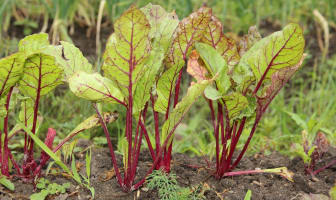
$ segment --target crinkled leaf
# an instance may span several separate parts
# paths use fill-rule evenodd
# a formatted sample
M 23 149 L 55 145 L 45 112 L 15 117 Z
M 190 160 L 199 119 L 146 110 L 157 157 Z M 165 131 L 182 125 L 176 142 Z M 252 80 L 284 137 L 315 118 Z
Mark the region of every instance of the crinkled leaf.
M 264 87 L 261 93 L 261 95 L 257 96 L 258 111 L 257 109 L 258 114 L 263 113 L 269 104 L 278 93 L 280 90 L 288 81 L 300 67 L 302 63 L 305 56 L 301 56 L 301 60 L 294 66 L 289 66 L 285 68 L 280 69 L 274 73 L 272 74 L 270 83 L 265 86 Z
M 229 66 L 233 66 L 237 64 L 239 62 L 240 58 L 235 41 L 227 37 L 223 34 L 223 27 L 219 19 L 214 16 L 212 16 L 210 21 L 207 26 L 206 31 L 201 41 L 202 42 L 207 44 L 211 46 L 216 49 L 219 54 L 224 58 L 226 62 Z
M 208 79 L 207 76 L 208 72 L 205 66 L 204 67 L 204 63 L 202 63 L 199 61 L 199 57 L 200 57 L 197 51 L 195 50 L 193 50 L 189 57 L 187 65 L 187 72 L 197 80 L 197 82 Z
M 192 105 L 204 91 L 204 90 L 208 85 L 212 83 L 212 80 L 205 80 L 194 84 L 189 87 L 187 93 L 171 112 L 168 118 L 163 125 L 162 130 L 161 143 L 162 141 L 162 145 L 172 131 L 173 133 L 181 121 Z M 172 135 L 169 139 L 167 146 L 168 147 L 173 139 L 174 135 Z
M 280 70 L 286 70 L 289 75 L 293 74 L 289 72 L 294 70 L 301 61 L 305 43 L 300 26 L 296 24 L 289 24 L 281 31 L 276 32 L 267 37 L 262 39 L 256 43 L 244 54 L 234 72 L 232 77 L 238 86 L 238 91 L 245 93 L 247 93 L 250 86 L 256 84 L 257 90 L 259 90 L 260 85 L 265 83 L 271 78 L 273 74 Z M 283 76 L 284 76 L 285 72 L 277 72 Z
M 136 85 L 136 89 L 135 90 L 133 99 L 134 101 L 133 107 L 133 111 L 136 115 L 137 114 L 141 111 L 146 103 L 149 99 L 150 97 L 150 93 L 155 83 L 156 79 L 156 77 L 162 65 L 162 62 L 164 58 L 164 53 L 161 51 L 151 51 L 151 53 L 147 61 L 144 66 L 144 72 L 143 74 L 138 81 Z
M 24 63 L 24 56 L 22 53 L 18 52 L 7 57 L 1 59 L 0 62 L 0 98 L 1 98 L 7 94 L 10 88 L 16 84 L 20 79 L 22 75 L 23 71 Z
M 177 65 L 183 65 L 184 63 L 183 61 L 187 59 L 191 50 L 191 48 L 195 42 L 199 41 L 202 37 L 206 29 L 211 17 L 212 13 L 211 9 L 206 7 L 201 7 L 199 10 L 193 13 L 186 18 L 181 21 L 178 26 L 174 34 L 174 39 L 170 48 L 168 55 L 167 61 L 170 66 Z
M 238 50 L 239 48 L 239 55 L 242 56 L 257 42 L 260 40 L 261 40 L 261 36 L 259 32 L 258 31 L 256 26 L 251 26 L 248 31 L 248 34 L 243 36 L 240 40 L 239 43 Z
M 166 113 L 169 102 L 169 99 L 174 90 L 177 77 L 182 67 L 181 65 L 174 65 L 162 74 L 160 78 L 157 83 L 156 92 L 158 97 L 155 103 L 155 108 L 154 106 L 155 111 L 163 113 Z
M 324 133 L 323 133 L 320 131 L 319 131 L 316 136 L 313 142 L 313 146 L 314 144 L 317 148 L 316 147 L 316 152 L 320 158 L 324 153 L 326 153 L 328 150 L 330 145 L 328 140 Z
M 79 97 L 87 99 L 93 101 L 98 101 L 98 102 L 102 101 L 115 103 L 117 100 L 122 102 L 124 97 L 119 90 L 112 81 L 107 78 L 103 77 L 97 73 L 88 73 L 80 71 L 74 74 L 69 80 L 69 85 L 70 89 L 73 93 Z
M 62 41 L 61 42 L 61 48 L 58 52 L 57 56 L 56 57 L 56 61 L 62 66 L 64 71 L 65 77 L 68 80 L 75 72 L 79 71 L 83 71 L 89 73 L 93 72 L 92 67 L 92 66 L 84 56 L 80 50 L 72 44 L 68 42 Z
M 154 40 L 153 43 L 153 49 L 157 49 L 160 48 L 165 53 L 167 50 L 172 40 L 172 36 L 179 22 L 178 18 L 175 12 L 169 13 L 166 12 L 161 6 L 157 5 L 152 5 L 150 2 L 149 4 L 142 8 L 141 9 L 141 10 L 146 16 L 150 24 L 151 28 L 149 33 L 149 37 Z
M 149 54 L 150 48 L 150 40 L 148 35 L 150 30 L 150 25 L 145 15 L 138 9 L 134 7 L 132 7 L 124 13 L 114 24 L 114 32 L 108 40 L 104 56 L 104 63 L 102 67 L 104 71 L 105 76 L 113 80 L 119 89 L 125 96 L 129 95 L 129 90 L 130 82 L 133 86 L 141 76 L 142 74 L 144 62 Z M 132 86 L 132 90 L 136 89 Z
M 200 55 L 207 67 L 212 77 L 216 76 L 218 73 L 218 76 L 215 81 L 218 89 L 220 93 L 225 94 L 229 88 L 230 88 L 231 84 L 228 74 L 228 67 L 226 62 L 222 56 L 211 46 L 207 44 L 203 43 L 197 43 L 195 46 Z
M 292 67 L 296 66 L 300 61 L 302 57 L 305 43 L 303 37 L 302 30 L 299 25 L 295 24 L 289 24 L 281 31 L 276 32 L 265 38 L 264 38 L 251 47 L 248 52 L 245 53 L 240 62 L 239 65 L 248 65 L 252 70 L 255 76 L 257 81 L 259 81 L 263 78 L 268 79 L 277 71 L 281 69 Z
M 20 52 L 24 52 L 26 55 L 27 56 L 40 52 L 43 49 L 49 46 L 48 34 L 44 33 L 37 33 L 39 34 L 35 34 L 27 36 L 24 39 L 20 40 L 18 47 Z
M 248 102 L 247 98 L 240 93 L 235 92 L 224 96 L 223 99 L 224 102 L 227 108 L 230 120 L 237 119 L 235 118 L 241 117 L 241 114 L 243 114 L 243 110 L 248 107 L 249 102 Z
M 38 98 L 46 94 L 52 90 L 57 86 L 62 83 L 63 73 L 62 69 L 55 63 L 55 59 L 53 56 L 47 55 L 40 53 L 31 56 L 27 58 L 24 67 L 23 76 L 20 82 L 20 86 L 19 88 L 21 92 L 25 95 L 30 97 L 34 99 Z
M 211 86 L 209 86 L 205 88 L 204 93 L 205 97 L 211 100 L 217 100 L 223 97 L 223 95 L 217 90 L 213 87 Z

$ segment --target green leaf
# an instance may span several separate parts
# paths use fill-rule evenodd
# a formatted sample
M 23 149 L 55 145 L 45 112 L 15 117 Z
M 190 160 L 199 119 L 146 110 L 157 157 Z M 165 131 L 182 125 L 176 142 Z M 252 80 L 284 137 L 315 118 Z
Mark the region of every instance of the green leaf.
M 52 90 L 57 86 L 62 83 L 63 73 L 62 69 L 55 62 L 55 58 L 52 56 L 40 53 L 31 56 L 27 58 L 24 67 L 23 76 L 20 82 L 20 86 L 19 88 L 21 92 L 25 95 L 30 97 L 34 100 L 46 94 Z
M 249 188 L 244 198 L 244 200 L 251 200 L 252 193 L 250 189 Z
M 211 17 L 212 13 L 211 9 L 206 7 L 201 7 L 199 10 L 191 14 L 180 22 L 174 34 L 174 38 L 171 46 L 169 51 L 167 61 L 170 66 L 179 65 L 184 65 L 183 61 L 187 59 L 195 42 L 199 41 L 203 36 Z
M 81 179 L 78 172 L 77 171 L 75 159 L 74 155 L 72 155 L 72 161 L 71 166 L 73 177 L 74 178 L 76 182 L 81 184 Z
M 38 183 L 36 185 L 37 188 L 40 189 L 45 189 L 50 182 L 49 180 L 42 178 L 40 179 L 39 179 Z
M 104 71 L 105 76 L 114 81 L 116 85 L 126 98 L 129 94 L 129 86 L 135 84 L 141 76 L 142 74 L 144 62 L 149 54 L 150 48 L 150 40 L 149 36 L 150 26 L 146 16 L 138 9 L 134 7 L 130 7 L 119 19 L 117 19 L 114 25 L 114 32 L 108 40 L 103 58 L 104 58 L 104 63 L 102 67 Z M 136 87 L 132 87 L 132 93 L 135 88 Z
M 21 109 L 19 115 L 19 120 L 29 128 L 31 129 L 33 124 L 34 112 L 34 101 L 31 99 L 30 98 L 22 100 L 21 105 Z
M 113 82 L 107 78 L 103 77 L 97 73 L 92 73 L 92 74 L 80 71 L 74 74 L 69 80 L 69 85 L 70 89 L 76 96 L 87 99 L 92 101 L 96 101 L 100 102 L 103 101 L 112 103 L 116 103 L 116 101 L 122 102 L 124 98 L 122 94 L 119 89 L 115 86 Z
M 4 186 L 8 189 L 12 191 L 14 191 L 15 187 L 13 183 L 4 176 L 3 175 L 0 179 L 0 184 Z
M 278 93 L 285 83 L 287 83 L 289 80 L 300 67 L 304 59 L 305 55 L 303 55 L 298 63 L 294 66 L 287 67 L 279 70 L 272 74 L 271 79 L 271 81 L 264 86 L 261 91 L 257 93 L 256 98 L 257 96 L 257 102 L 258 106 L 257 113 L 258 114 L 265 112 L 265 110 L 270 103 Z
M 150 97 L 150 93 L 155 83 L 157 75 L 159 71 L 162 66 L 162 62 L 164 58 L 164 55 L 162 51 L 156 51 L 152 50 L 148 59 L 144 66 L 144 72 L 142 76 L 141 76 L 136 85 L 136 86 L 133 99 L 134 100 L 133 109 L 134 114 L 138 114 L 143 108 L 146 103 L 149 99 Z
M 49 46 L 48 34 L 44 33 L 37 33 L 39 34 L 35 34 L 27 36 L 24 39 L 20 40 L 18 47 L 20 52 L 24 52 L 26 55 L 27 56 L 37 53 L 38 53 L 43 49 Z
M 62 41 L 61 42 L 62 49 L 59 50 L 57 57 L 56 55 L 56 60 L 63 68 L 66 80 L 68 80 L 75 72 L 82 71 L 89 73 L 93 72 L 92 66 L 84 56 L 80 50 L 72 44 L 68 42 Z
M 50 193 L 46 190 L 42 190 L 38 193 L 36 193 L 32 194 L 29 198 L 31 199 L 29 200 L 44 200 L 49 194 Z
M 24 64 L 24 56 L 22 53 L 18 52 L 19 53 L 16 53 L 1 59 L 0 62 L 0 98 L 1 98 L 7 94 L 10 88 L 16 84 L 20 79 L 22 76 Z
M 223 97 L 223 100 L 227 108 L 230 120 L 236 119 L 237 118 L 241 118 L 243 113 L 241 112 L 246 108 L 247 108 L 249 103 L 246 97 L 244 96 L 240 93 L 233 92 Z
M 209 86 L 205 88 L 204 93 L 205 97 L 211 100 L 217 100 L 222 98 L 223 96 L 220 92 L 213 87 L 211 86 Z
M 165 114 L 169 103 L 169 99 L 173 92 L 175 88 L 175 83 L 179 73 L 182 67 L 181 65 L 175 65 L 171 67 L 168 70 L 163 73 L 157 83 L 156 90 L 157 95 L 158 97 L 155 103 L 154 107 L 155 111 Z
M 171 112 L 168 118 L 163 125 L 162 129 L 161 144 L 162 142 L 162 145 L 169 135 L 169 134 L 174 132 L 178 125 L 181 121 L 192 105 L 204 91 L 207 86 L 212 83 L 212 80 L 205 80 L 198 83 L 196 83 L 189 87 L 187 93 Z M 174 133 L 169 139 L 169 141 L 167 145 L 167 147 L 169 146 L 174 136 Z
M 290 67 L 296 66 L 300 61 L 302 57 L 305 43 L 303 35 L 302 30 L 299 25 L 295 24 L 289 24 L 281 31 L 276 32 L 254 44 L 253 47 L 248 50 L 241 59 L 239 65 L 248 65 L 252 70 L 255 77 L 258 82 L 264 77 L 266 79 L 270 79 L 272 75 L 278 70 Z
M 212 77 L 216 76 L 218 73 L 218 79 L 217 77 L 215 81 L 218 89 L 220 93 L 225 94 L 229 88 L 230 88 L 231 84 L 228 74 L 228 67 L 226 62 L 224 59 L 213 47 L 203 43 L 197 43 L 195 46 L 197 51 L 199 52 L 201 57 L 206 65 Z
M 201 41 L 203 43 L 205 43 L 211 46 L 216 49 L 219 54 L 224 58 L 227 64 L 231 67 L 235 65 L 239 62 L 240 58 L 236 44 L 236 41 L 233 40 L 227 37 L 223 34 L 223 27 L 219 19 L 214 16 L 212 16 L 210 21 L 207 26 L 206 30 Z
M 149 4 L 142 8 L 141 9 L 141 10 L 146 16 L 149 22 L 151 28 L 149 33 L 149 37 L 154 40 L 153 43 L 153 49 L 161 49 L 165 54 L 172 40 L 172 36 L 179 22 L 178 18 L 175 12 L 169 13 L 166 12 L 161 6 L 157 5 L 152 5 L 150 2 Z

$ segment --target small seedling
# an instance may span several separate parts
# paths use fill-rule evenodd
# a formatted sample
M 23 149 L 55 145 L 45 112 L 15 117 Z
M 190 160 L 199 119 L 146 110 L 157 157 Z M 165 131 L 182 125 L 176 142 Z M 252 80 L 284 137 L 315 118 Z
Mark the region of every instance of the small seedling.
M 30 197 L 30 200 L 43 200 L 49 195 L 62 194 L 66 192 L 66 190 L 70 188 L 70 183 L 68 182 L 61 185 L 60 185 L 56 183 L 50 183 L 50 181 L 46 179 L 42 178 L 41 178 L 36 185 L 36 188 L 41 190 L 40 192 L 32 194 Z
M 176 175 L 172 173 L 169 174 L 161 170 L 154 170 L 147 178 L 147 182 L 146 186 L 148 189 L 155 190 L 153 189 L 158 190 L 159 199 L 162 200 L 187 200 L 191 199 L 196 200 L 200 200 L 205 199 L 203 195 L 196 194 L 197 190 L 193 191 L 188 188 L 179 187 L 176 179 Z
M 301 143 L 293 143 L 292 148 L 294 154 L 300 156 L 304 163 L 306 173 L 312 175 L 314 178 L 317 173 L 332 165 L 336 164 L 336 159 L 335 159 L 323 167 L 319 169 L 315 170 L 315 167 L 318 161 L 322 159 L 323 155 L 328 151 L 330 145 L 328 140 L 325 134 L 321 130 L 321 123 L 313 119 L 313 117 L 307 122 L 298 115 L 289 111 L 285 112 L 295 121 L 297 125 L 303 129 L 301 133 Z

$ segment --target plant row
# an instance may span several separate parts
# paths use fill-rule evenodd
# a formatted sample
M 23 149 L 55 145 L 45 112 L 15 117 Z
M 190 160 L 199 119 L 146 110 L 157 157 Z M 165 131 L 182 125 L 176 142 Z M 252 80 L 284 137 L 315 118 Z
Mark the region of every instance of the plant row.
M 224 35 L 222 24 L 212 13 L 211 8 L 203 7 L 180 21 L 174 12 L 168 13 L 160 6 L 149 4 L 142 8 L 131 7 L 115 21 L 114 32 L 108 39 L 103 57 L 102 73 L 96 72 L 80 50 L 70 43 L 62 41 L 59 45 L 49 45 L 48 34 L 42 33 L 28 36 L 20 41 L 18 52 L 0 60 L 0 84 L 1 144 L 0 149 L 1 173 L 6 176 L 18 176 L 28 180 L 34 180 L 41 176 L 41 170 L 51 156 L 76 135 L 83 130 L 98 126 L 103 128 L 118 183 L 124 191 L 134 191 L 145 182 L 146 177 L 142 177 L 139 182 L 135 182 L 141 147 L 145 142 L 153 162 L 146 176 L 154 170 L 161 169 L 168 173 L 171 168 L 172 150 L 175 131 L 194 102 L 203 97 L 208 103 L 216 145 L 215 167 L 213 175 L 217 178 L 248 173 L 271 172 L 289 177 L 289 172 L 284 168 L 268 170 L 253 170 L 242 172 L 233 171 L 244 155 L 263 115 L 274 98 L 300 67 L 304 58 L 303 52 L 305 43 L 300 25 L 290 23 L 282 30 L 262 38 L 255 27 L 251 27 L 247 35 L 236 41 Z M 52 147 L 56 131 L 50 128 L 45 139 L 45 145 L 38 162 L 34 157 L 34 144 L 38 139 L 40 122 L 39 103 L 43 97 L 64 82 L 68 83 L 70 90 L 77 96 L 91 101 L 96 113 L 81 124 L 57 145 Z M 118 116 L 113 112 L 103 112 L 103 104 L 116 104 L 126 110 L 125 136 L 122 140 L 123 163 L 118 164 L 111 140 L 112 135 L 106 125 Z M 20 134 L 24 136 L 23 161 L 16 161 L 9 146 L 11 138 Z M 185 95 L 181 97 L 181 85 L 185 70 L 194 78 Z M 242 149 L 238 152 L 237 143 L 243 133 L 249 135 Z M 15 108 L 20 103 L 20 112 L 18 118 L 10 119 Z M 309 155 L 321 150 L 317 144 L 311 151 L 305 147 L 304 152 Z M 10 132 L 8 124 L 16 124 Z M 149 119 L 154 119 L 154 123 L 147 123 Z M 308 170 L 313 174 L 313 168 Z M 152 124 L 154 128 L 147 128 Z M 152 134 L 155 139 L 151 140 Z

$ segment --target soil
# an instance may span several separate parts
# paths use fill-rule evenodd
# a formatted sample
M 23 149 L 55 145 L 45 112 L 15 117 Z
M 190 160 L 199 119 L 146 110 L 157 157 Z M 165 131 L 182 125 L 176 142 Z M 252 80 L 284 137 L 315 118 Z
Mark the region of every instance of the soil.
M 280 176 L 272 174 L 257 174 L 228 177 L 218 180 L 210 176 L 210 171 L 207 169 L 205 159 L 200 157 L 190 157 L 184 154 L 174 154 L 172 164 L 172 173 L 176 174 L 178 184 L 183 187 L 187 187 L 191 189 L 200 188 L 206 199 L 215 199 L 239 200 L 243 199 L 248 190 L 252 190 L 252 200 L 287 200 L 304 199 L 304 195 L 312 194 L 319 195 L 319 200 L 323 197 L 327 198 L 330 189 L 336 181 L 336 164 L 318 174 L 315 179 L 305 173 L 303 163 L 300 158 L 295 158 L 291 160 L 287 157 L 275 152 L 270 155 L 257 154 L 253 156 L 245 157 L 234 171 L 248 170 L 258 168 L 265 169 L 281 167 L 285 166 L 294 173 L 294 183 Z M 91 179 L 91 183 L 95 190 L 95 199 L 100 200 L 133 200 L 158 199 L 157 191 L 148 190 L 145 185 L 138 190 L 131 193 L 124 193 L 119 186 L 113 173 L 111 160 L 108 148 L 94 148 L 92 154 Z M 62 175 L 48 175 L 46 178 L 53 182 L 59 183 L 72 182 L 71 186 L 65 194 L 48 196 L 48 200 L 54 200 L 69 199 L 78 200 L 90 199 L 90 194 L 88 190 L 84 188 L 79 188 L 75 182 Z M 25 183 L 18 179 L 14 179 L 15 189 L 15 193 L 11 192 L 4 188 L 0 188 L 0 200 L 10 200 L 27 199 L 34 191 L 33 185 Z M 141 153 L 138 171 L 138 180 L 143 177 L 150 166 L 152 161 L 149 153 L 146 151 Z M 317 168 L 336 158 L 336 148 L 331 148 L 326 154 L 321 162 L 318 163 Z M 77 153 L 76 156 L 77 165 L 83 165 L 80 169 L 80 173 L 85 174 L 85 153 Z M 118 162 L 121 163 L 121 156 L 118 156 Z M 113 177 L 105 177 L 110 174 Z

